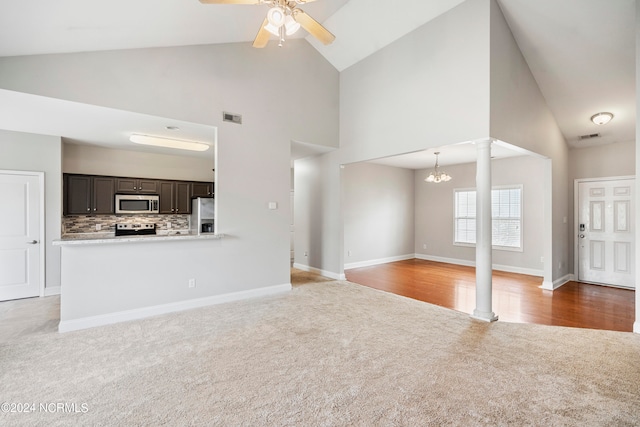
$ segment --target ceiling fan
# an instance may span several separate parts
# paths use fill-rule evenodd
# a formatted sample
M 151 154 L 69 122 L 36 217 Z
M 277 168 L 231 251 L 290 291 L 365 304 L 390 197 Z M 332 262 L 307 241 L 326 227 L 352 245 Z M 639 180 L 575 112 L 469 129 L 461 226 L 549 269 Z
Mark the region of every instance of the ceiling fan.
M 327 45 L 331 43 L 335 40 L 335 36 L 309 15 L 302 10 L 298 8 L 298 5 L 309 3 L 316 0 L 198 0 L 204 4 L 228 4 L 269 5 L 270 8 L 253 42 L 253 47 L 258 48 L 262 48 L 266 46 L 269 40 L 271 34 L 276 35 L 279 39 L 279 46 L 283 45 L 285 35 L 293 35 L 301 26 L 308 32 L 324 44 Z

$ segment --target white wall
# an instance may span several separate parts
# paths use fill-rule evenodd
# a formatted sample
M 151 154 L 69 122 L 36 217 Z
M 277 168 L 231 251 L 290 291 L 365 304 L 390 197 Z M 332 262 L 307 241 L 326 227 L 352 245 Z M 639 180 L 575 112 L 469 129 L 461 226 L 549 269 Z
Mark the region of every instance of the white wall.
M 290 140 L 333 146 L 338 145 L 338 72 L 304 40 L 289 40 L 285 48 L 254 49 L 248 43 L 69 54 L 0 58 L 0 87 L 8 89 L 194 122 L 218 127 L 217 174 L 217 198 L 219 232 L 225 234 L 216 268 L 211 267 L 214 286 L 208 289 L 209 296 L 231 289 L 239 291 L 290 283 Z M 222 110 L 243 114 L 243 125 L 222 122 Z M 268 202 L 278 203 L 278 210 L 268 210 Z
M 427 183 L 423 180 L 432 169 L 418 170 L 415 175 L 416 207 L 416 241 L 415 252 L 427 258 L 434 259 L 445 258 L 449 261 L 468 265 L 475 263 L 475 247 L 453 245 L 454 223 L 454 190 L 475 188 L 476 164 L 464 164 L 442 168 L 454 178 L 450 182 L 437 184 Z M 544 250 L 544 235 L 539 232 L 544 226 L 543 203 L 544 199 L 543 188 L 540 184 L 539 177 L 544 171 L 544 161 L 535 157 L 523 156 L 492 161 L 492 186 L 511 185 L 523 185 L 523 251 L 515 251 L 493 250 L 493 262 L 498 268 L 529 274 L 542 275 L 542 264 L 540 260 Z
M 378 260 L 385 260 L 409 256 L 413 259 L 414 249 L 414 170 L 406 169 L 370 163 L 346 164 L 343 174 L 344 246 L 345 268 L 360 266 Z
M 45 287 L 49 290 L 60 287 L 60 247 L 52 247 L 52 241 L 61 237 L 61 221 L 62 211 L 61 207 L 62 193 L 61 162 L 61 141 L 60 137 L 40 135 L 0 130 L 0 170 L 36 171 L 45 173 Z
M 201 181 L 213 181 L 214 174 L 212 170 L 214 166 L 213 153 L 209 158 L 205 158 L 169 155 L 144 152 L 110 149 L 94 146 L 63 143 L 62 172 L 67 173 L 73 173 L 116 176 L 167 179 Z
M 296 263 L 341 275 L 343 267 L 342 211 L 340 189 L 340 165 L 419 150 L 489 136 L 489 0 L 469 0 L 340 73 L 340 149 L 319 157 L 297 161 L 295 166 L 296 180 L 296 196 L 307 193 L 313 204 L 307 212 L 296 200 Z M 308 249 L 309 257 L 300 256 Z
M 570 215 L 571 205 L 568 188 L 568 147 L 546 102 L 495 0 L 491 0 L 491 95 L 490 132 L 492 137 L 541 155 L 551 160 L 550 169 L 541 180 L 541 184 L 546 186 L 551 195 L 545 202 L 546 215 L 544 232 L 547 242 L 544 257 L 548 261 L 545 265 L 545 281 L 562 282 L 569 276 L 569 229 L 566 220 Z

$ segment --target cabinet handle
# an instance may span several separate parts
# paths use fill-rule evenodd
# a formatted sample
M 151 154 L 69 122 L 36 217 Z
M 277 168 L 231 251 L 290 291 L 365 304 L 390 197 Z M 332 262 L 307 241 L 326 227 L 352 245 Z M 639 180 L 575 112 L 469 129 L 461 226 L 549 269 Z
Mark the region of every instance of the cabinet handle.
M 171 211 L 174 212 L 174 208 L 172 208 Z
M 87 208 L 87 212 L 88 211 L 92 210 L 89 208 L 91 207 Z
M 98 209 L 96 208 L 92 209 L 95 211 Z
M 133 189 L 136 190 L 138 188 L 134 186 Z

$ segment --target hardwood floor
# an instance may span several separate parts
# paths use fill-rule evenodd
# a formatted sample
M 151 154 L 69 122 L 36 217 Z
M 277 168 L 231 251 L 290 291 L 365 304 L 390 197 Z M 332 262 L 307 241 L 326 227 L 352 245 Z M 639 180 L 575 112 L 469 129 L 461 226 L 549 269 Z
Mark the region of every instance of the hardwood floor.
M 493 309 L 501 321 L 610 330 L 615 331 L 632 332 L 635 318 L 635 291 L 575 282 L 570 282 L 554 291 L 540 289 L 541 277 L 493 271 Z M 475 309 L 475 268 L 421 260 L 414 259 L 373 266 L 346 270 L 346 276 L 349 281 L 370 287 L 394 293 L 470 314 Z

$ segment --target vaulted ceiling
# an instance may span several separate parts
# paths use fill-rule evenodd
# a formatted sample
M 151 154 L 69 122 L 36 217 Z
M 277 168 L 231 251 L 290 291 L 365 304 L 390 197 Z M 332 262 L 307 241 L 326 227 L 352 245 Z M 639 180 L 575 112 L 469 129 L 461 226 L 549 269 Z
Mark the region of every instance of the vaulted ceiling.
M 552 112 L 569 145 L 575 147 L 635 140 L 635 0 L 497 0 Z M 0 20 L 0 57 L 38 54 L 252 41 L 266 13 L 265 5 L 205 5 L 196 0 L 111 0 L 107 2 L 89 2 L 85 0 L 22 0 L 4 4 Z M 308 41 L 339 70 L 345 69 L 444 12 L 460 4 L 464 0 L 405 0 L 395 5 L 383 0 L 318 0 L 301 7 L 336 35 L 336 42 L 325 47 L 310 37 Z M 597 126 L 590 122 L 590 116 L 601 111 L 610 111 L 616 116 L 607 126 Z M 599 133 L 601 137 L 581 141 L 578 136 Z M 304 37 L 306 32 L 300 31 L 297 37 Z

